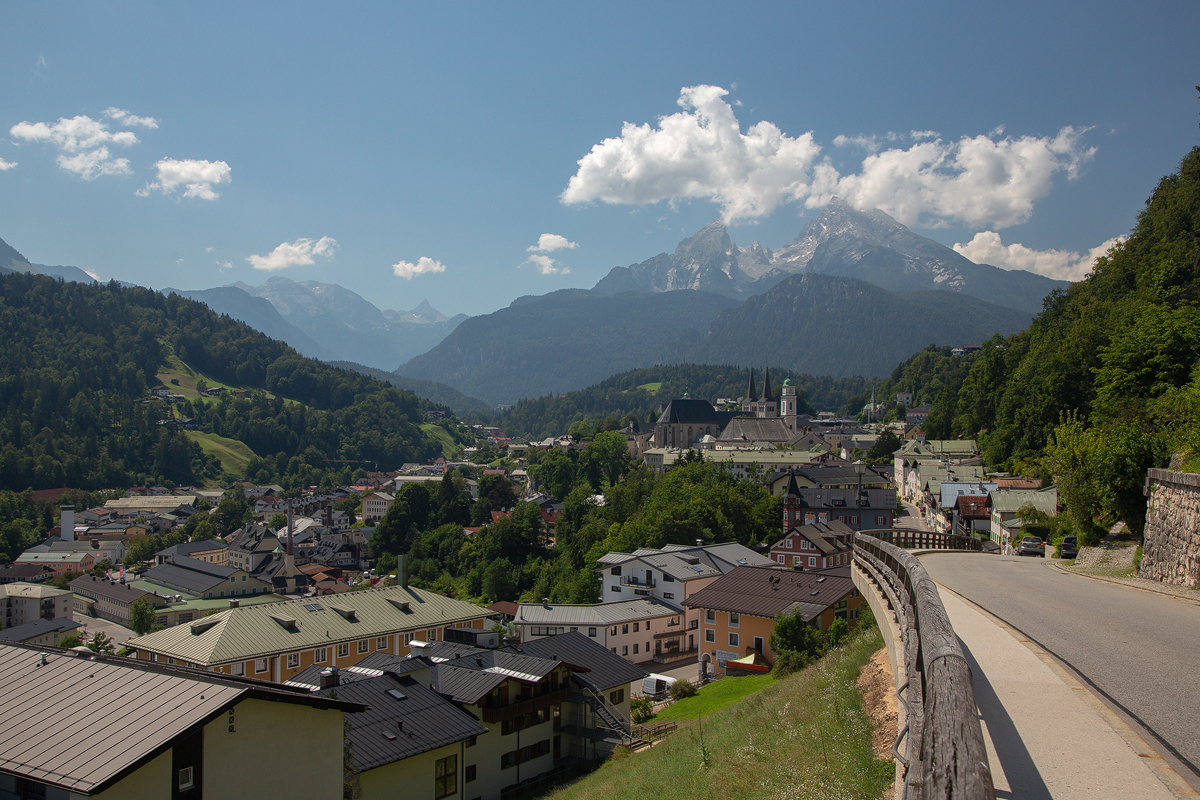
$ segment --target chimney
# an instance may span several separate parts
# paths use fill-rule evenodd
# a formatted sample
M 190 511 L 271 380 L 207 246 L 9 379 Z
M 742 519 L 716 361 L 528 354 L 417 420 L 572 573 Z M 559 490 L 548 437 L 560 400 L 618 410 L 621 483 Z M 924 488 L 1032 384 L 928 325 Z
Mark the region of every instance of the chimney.
M 408 580 L 406 558 L 406 554 L 401 554 L 397 556 L 397 585 L 403 588 L 408 588 Z
M 329 528 L 333 528 L 333 511 L 332 504 L 325 505 L 324 522 L 325 526 Z
M 408 644 L 410 657 L 415 657 L 424 655 L 424 651 L 428 647 L 428 643 L 422 640 L 414 639 Z
M 231 599 L 229 602 L 229 608 L 238 608 L 240 603 L 240 599 Z
M 74 505 L 65 505 L 60 507 L 60 539 L 63 541 L 74 541 Z
M 332 688 L 340 685 L 339 669 L 335 666 L 324 669 L 319 676 L 319 688 L 322 689 Z

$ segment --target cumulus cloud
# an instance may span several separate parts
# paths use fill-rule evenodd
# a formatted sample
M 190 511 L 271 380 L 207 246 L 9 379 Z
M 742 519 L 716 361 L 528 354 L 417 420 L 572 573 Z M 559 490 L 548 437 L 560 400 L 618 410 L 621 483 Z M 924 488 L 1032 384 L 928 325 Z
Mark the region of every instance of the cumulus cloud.
M 6 171 L 15 167 L 18 165 L 17 162 L 9 162 L 0 157 L 0 171 Z
M 540 235 L 537 243 L 527 248 L 527 252 L 551 252 L 562 249 L 573 249 L 578 247 L 577 243 L 569 241 L 566 237 L 556 234 L 544 233 Z
M 1096 260 L 1107 253 L 1113 246 L 1126 240 L 1125 236 L 1114 237 L 1084 253 L 1061 250 L 1038 251 L 1017 243 L 1004 246 L 999 234 L 993 231 L 983 231 L 976 234 L 967 244 L 957 243 L 952 246 L 954 250 L 974 262 L 990 264 L 1005 269 L 1022 269 L 1060 280 L 1078 281 L 1084 278 L 1091 270 Z
M 111 119 L 119 125 L 135 125 L 153 129 L 158 128 L 158 120 L 152 117 L 143 117 L 134 115 L 126 110 L 120 109 L 114 107 L 110 107 L 103 112 L 105 117 Z
M 225 161 L 181 160 L 166 158 L 156 162 L 157 179 L 135 193 L 139 196 L 147 196 L 153 191 L 160 191 L 164 194 L 172 194 L 180 186 L 186 187 L 183 196 L 207 200 L 215 200 L 220 194 L 213 190 L 214 185 L 231 181 L 231 169 Z
M 91 180 L 103 175 L 130 174 L 128 159 L 113 157 L 108 145 L 127 147 L 139 142 L 136 136 L 132 131 L 110 131 L 106 123 L 81 114 L 70 119 L 62 118 L 52 124 L 42 122 L 32 123 L 23 121 L 10 128 L 10 135 L 16 139 L 32 142 L 48 143 L 58 147 L 61 152 L 56 161 L 60 168 L 78 175 L 85 180 Z
M 446 266 L 439 261 L 422 255 L 415 263 L 402 260 L 392 266 L 393 274 L 398 277 L 410 280 L 417 275 L 431 273 L 441 273 L 446 271 Z
M 266 256 L 252 255 L 246 259 L 256 270 L 274 271 L 294 266 L 314 264 L 314 256 L 329 258 L 337 246 L 337 241 L 326 235 L 317 240 L 301 238 L 291 243 L 282 243 Z
M 574 204 L 598 200 L 611 204 L 648 204 L 666 200 L 704 198 L 720 204 L 725 221 L 767 215 L 782 202 L 801 199 L 809 194 L 808 173 L 820 151 L 809 132 L 795 138 L 786 136 L 772 123 L 765 121 L 753 125 L 743 134 L 730 104 L 721 99 L 729 93 L 721 87 L 702 85 L 683 88 L 677 103 L 685 110 L 659 119 L 658 127 L 624 123 L 620 137 L 605 139 L 578 161 L 579 168 L 560 197 L 563 203 Z
M 557 275 L 570 273 L 569 267 L 560 265 L 554 258 L 546 255 L 532 255 L 523 263 L 532 263 L 542 275 Z
M 754 124 L 744 134 L 723 89 L 712 85 L 683 88 L 678 103 L 684 111 L 660 118 L 657 127 L 624 123 L 619 137 L 604 140 L 578 161 L 578 169 L 559 199 L 568 205 L 598 200 L 606 203 L 640 205 L 685 199 L 707 199 L 719 204 L 725 222 L 763 217 L 789 201 L 815 209 L 839 195 L 858 208 L 880 208 L 907 225 L 937 226 L 955 222 L 1004 228 L 1025 221 L 1031 215 L 1034 202 L 1050 192 L 1056 172 L 1074 180 L 1097 150 L 1081 143 L 1086 130 L 1067 126 L 1051 137 L 1005 137 L 1001 126 L 986 134 L 947 142 L 932 131 L 913 130 L 906 134 L 889 133 L 881 136 L 837 136 L 834 145 L 863 147 L 868 153 L 855 173 L 843 175 L 827 160 L 820 158 L 821 149 L 810 133 L 791 138 L 767 120 Z M 889 143 L 911 141 L 910 145 L 884 147 Z

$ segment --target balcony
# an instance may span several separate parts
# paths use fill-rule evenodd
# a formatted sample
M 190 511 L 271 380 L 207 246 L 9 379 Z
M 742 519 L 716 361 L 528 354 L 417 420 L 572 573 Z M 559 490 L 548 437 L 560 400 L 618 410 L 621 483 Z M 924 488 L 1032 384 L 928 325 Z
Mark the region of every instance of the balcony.
M 562 704 L 571 694 L 571 690 L 567 688 L 504 706 L 491 708 L 485 707 L 481 709 L 483 721 L 489 724 L 493 724 L 507 720 L 511 720 L 517 716 Z
M 652 578 L 647 579 L 634 576 L 621 577 L 621 585 L 639 588 L 656 588 L 657 582 Z

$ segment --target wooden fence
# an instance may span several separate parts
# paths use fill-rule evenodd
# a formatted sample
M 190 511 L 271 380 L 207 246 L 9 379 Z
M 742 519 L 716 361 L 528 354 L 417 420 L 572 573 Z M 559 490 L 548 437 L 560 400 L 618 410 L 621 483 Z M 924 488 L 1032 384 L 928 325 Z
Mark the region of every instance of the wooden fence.
M 865 535 L 887 542 L 903 549 L 940 550 L 964 550 L 981 552 L 983 548 L 982 540 L 975 537 L 956 534 L 904 529 L 882 529 L 861 532 Z
M 854 562 L 874 581 L 896 615 L 905 651 L 906 682 L 898 689 L 898 696 L 906 711 L 906 725 L 899 733 L 893 752 L 903 766 L 904 780 L 901 796 L 907 800 L 996 800 L 968 664 L 961 650 L 935 586 L 919 559 L 876 534 L 899 533 L 891 531 L 866 531 L 854 536 Z

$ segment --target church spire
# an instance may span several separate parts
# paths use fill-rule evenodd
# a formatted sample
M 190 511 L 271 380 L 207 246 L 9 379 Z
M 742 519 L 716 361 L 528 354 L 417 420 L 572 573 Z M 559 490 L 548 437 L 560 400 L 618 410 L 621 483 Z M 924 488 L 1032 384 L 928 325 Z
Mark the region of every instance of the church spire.
M 744 400 L 752 402 L 757 399 L 757 398 L 753 373 L 753 369 L 751 366 L 747 392 Z
M 764 386 L 761 400 L 768 400 L 772 399 L 771 392 L 769 374 L 769 367 L 764 368 Z

